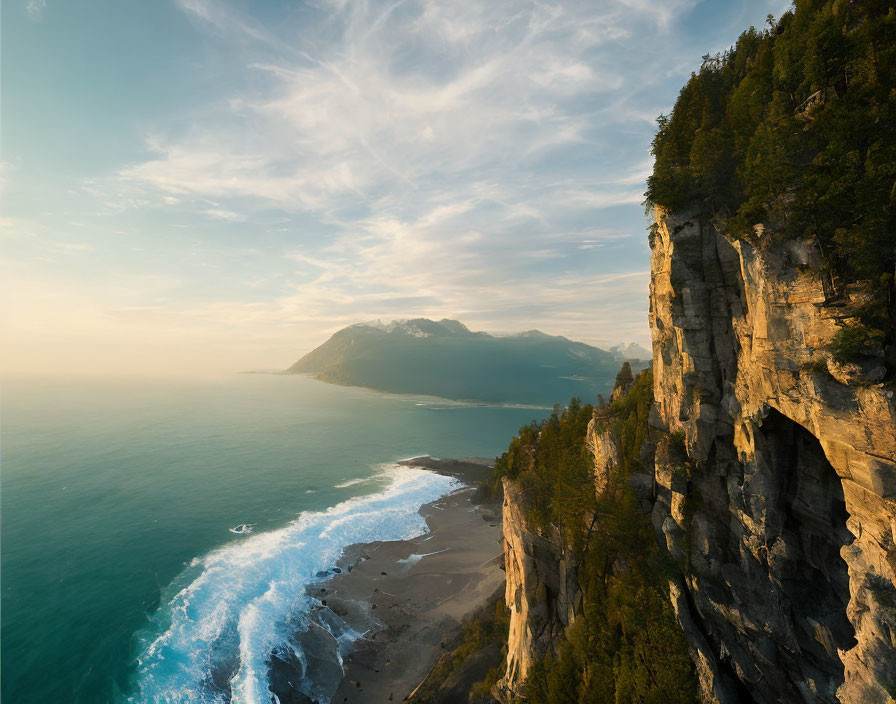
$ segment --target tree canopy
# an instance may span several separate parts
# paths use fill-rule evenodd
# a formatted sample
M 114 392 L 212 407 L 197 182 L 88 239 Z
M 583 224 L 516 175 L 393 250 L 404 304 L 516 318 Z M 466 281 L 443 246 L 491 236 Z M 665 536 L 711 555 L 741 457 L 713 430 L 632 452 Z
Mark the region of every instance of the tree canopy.
M 633 473 L 647 471 L 640 454 L 648 433 L 648 415 L 653 402 L 652 375 L 649 369 L 635 377 L 628 391 L 596 414 L 597 432 L 607 432 L 618 448 L 618 463 L 611 471 L 608 484 L 598 495 L 595 491 L 592 456 L 585 446 L 587 424 L 595 415 L 592 407 L 573 399 L 565 410 L 557 409 L 543 424 L 523 427 L 496 464 L 494 486 L 505 476 L 519 483 L 532 509 L 530 520 L 536 528 L 558 528 L 564 551 L 571 552 L 583 598 L 583 607 L 554 652 L 535 662 L 526 683 L 527 704 L 584 704 L 592 702 L 691 704 L 699 701 L 697 682 L 683 634 L 676 621 L 668 595 L 668 567 L 658 549 L 648 515 L 640 505 L 629 481 Z
M 751 27 L 725 53 L 706 57 L 682 90 L 671 114 L 661 116 L 653 147 L 655 165 L 646 194 L 648 201 L 674 210 L 697 208 L 702 216 L 718 218 L 732 237 L 750 237 L 755 223 L 769 224 L 784 237 L 817 237 L 830 266 L 847 281 L 870 281 L 884 289 L 891 287 L 896 254 L 896 12 L 890 0 L 796 0 L 793 9 L 761 31 Z

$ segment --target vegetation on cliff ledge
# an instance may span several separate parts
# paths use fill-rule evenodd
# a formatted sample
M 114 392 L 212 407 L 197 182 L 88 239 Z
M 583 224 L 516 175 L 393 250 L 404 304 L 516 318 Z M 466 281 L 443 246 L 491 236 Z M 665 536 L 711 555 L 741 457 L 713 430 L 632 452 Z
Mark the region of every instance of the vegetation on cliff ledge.
M 888 0 L 797 0 L 793 9 L 761 31 L 751 28 L 742 34 L 734 47 L 720 55 L 705 56 L 701 69 L 685 84 L 670 116 L 661 116 L 653 147 L 655 164 L 646 195 L 648 201 L 675 210 L 698 209 L 702 217 L 717 219 L 731 237 L 752 237 L 754 224 L 763 223 L 784 237 L 816 237 L 834 282 L 866 282 L 876 295 L 857 312 L 856 321 L 846 326 L 830 352 L 843 362 L 870 346 L 891 342 L 896 302 L 893 278 L 896 258 L 896 10 Z
M 596 413 L 597 432 L 607 431 L 618 447 L 618 465 L 612 469 L 608 486 L 597 496 L 593 477 L 593 460 L 586 447 L 586 430 L 594 410 L 574 399 L 563 413 L 558 410 L 540 426 L 524 427 L 495 465 L 495 489 L 502 476 L 515 480 L 526 490 L 534 525 L 560 527 L 565 549 L 573 551 L 583 598 L 582 609 L 555 652 L 535 664 L 525 685 L 529 704 L 585 703 L 590 702 L 681 704 L 699 701 L 696 679 L 684 637 L 676 621 L 668 596 L 668 570 L 658 550 L 649 518 L 632 488 L 631 475 L 650 470 L 642 466 L 641 452 L 648 435 L 648 414 L 653 403 L 652 374 L 646 371 L 637 376 L 629 392 Z
M 582 405 L 580 399 L 574 397 L 565 410 L 556 405 L 552 414 L 541 424 L 533 423 L 520 429 L 518 436 L 513 438 L 507 451 L 496 460 L 491 488 L 493 493 L 499 494 L 502 478 L 507 477 L 519 482 L 531 506 L 530 521 L 540 527 L 555 525 L 573 541 L 583 539 L 578 529 L 596 510 L 591 467 L 585 446 L 586 431 L 593 414 L 592 405 Z

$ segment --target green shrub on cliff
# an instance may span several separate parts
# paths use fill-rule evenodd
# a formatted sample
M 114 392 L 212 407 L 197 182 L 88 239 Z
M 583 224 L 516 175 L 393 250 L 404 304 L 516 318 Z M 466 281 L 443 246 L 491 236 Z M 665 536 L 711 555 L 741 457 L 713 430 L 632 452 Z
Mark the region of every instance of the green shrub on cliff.
M 680 630 L 672 613 L 668 597 L 658 589 L 644 585 L 641 578 L 611 579 L 600 604 L 578 619 L 567 632 L 567 638 L 560 646 L 558 655 L 537 662 L 527 680 L 527 703 L 532 704 L 556 704 L 560 702 L 583 704 L 606 702 L 621 704 L 696 704 L 700 701 L 692 665 Z
M 841 325 L 828 346 L 828 350 L 836 361 L 841 362 L 859 361 L 864 355 L 875 347 L 885 343 L 888 324 L 886 302 L 879 297 L 856 309 L 855 321 Z

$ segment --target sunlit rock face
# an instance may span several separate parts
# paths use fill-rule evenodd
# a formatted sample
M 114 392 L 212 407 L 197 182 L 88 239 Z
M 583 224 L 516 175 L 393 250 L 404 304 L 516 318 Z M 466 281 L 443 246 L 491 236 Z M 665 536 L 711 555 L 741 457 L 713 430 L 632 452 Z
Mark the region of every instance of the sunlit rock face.
M 601 409 L 595 409 L 595 416 L 588 425 L 586 440 L 586 446 L 594 458 L 593 475 L 596 495 L 600 496 L 609 484 L 613 471 L 619 462 L 619 450 L 617 442 L 612 433 L 601 422 Z
M 581 607 L 581 594 L 575 572 L 577 566 L 569 561 L 558 532 L 554 529 L 538 530 L 529 522 L 530 505 L 517 483 L 504 479 L 503 528 L 504 559 L 506 575 L 505 600 L 510 613 L 508 651 L 505 674 L 493 692 L 503 702 L 517 701 L 522 694 L 526 677 L 534 661 L 555 650 L 567 626 L 571 624 Z
M 759 231 L 754 244 L 726 239 L 707 223 L 658 209 L 656 225 L 651 234 L 651 313 L 656 411 L 650 419 L 658 436 L 653 521 L 661 541 L 684 577 L 672 587 L 673 602 L 690 641 L 706 699 L 716 702 L 889 702 L 896 686 L 896 406 L 892 384 L 881 383 L 886 372 L 881 361 L 844 369 L 828 360 L 824 349 L 851 308 L 832 303 L 830 285 L 819 274 L 820 254 L 812 241 L 783 242 Z M 683 464 L 675 446 L 680 444 L 687 460 Z M 854 301 L 863 295 L 856 289 L 848 293 Z

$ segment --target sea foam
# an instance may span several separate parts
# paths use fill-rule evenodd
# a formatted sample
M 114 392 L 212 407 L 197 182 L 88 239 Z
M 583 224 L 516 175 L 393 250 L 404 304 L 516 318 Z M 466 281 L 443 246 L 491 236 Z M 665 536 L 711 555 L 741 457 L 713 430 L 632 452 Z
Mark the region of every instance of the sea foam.
M 314 678 L 314 668 L 302 646 L 311 630 L 323 630 L 332 641 L 337 666 L 357 636 L 331 612 L 312 620 L 310 613 L 320 603 L 306 594 L 306 585 L 320 580 L 320 573 L 334 567 L 345 547 L 354 543 L 408 539 L 425 533 L 427 524 L 417 509 L 461 486 L 457 479 L 418 469 L 397 466 L 390 470 L 391 485 L 380 493 L 350 499 L 322 512 L 306 512 L 281 529 L 256 534 L 219 548 L 193 562 L 163 597 L 163 604 L 144 633 L 139 636 L 141 653 L 137 661 L 136 692 L 126 701 L 169 704 L 204 703 L 265 704 L 272 700 L 269 678 L 271 656 L 298 662 L 305 674 L 297 688 L 313 699 L 326 702 L 336 684 L 330 670 L 329 682 Z

